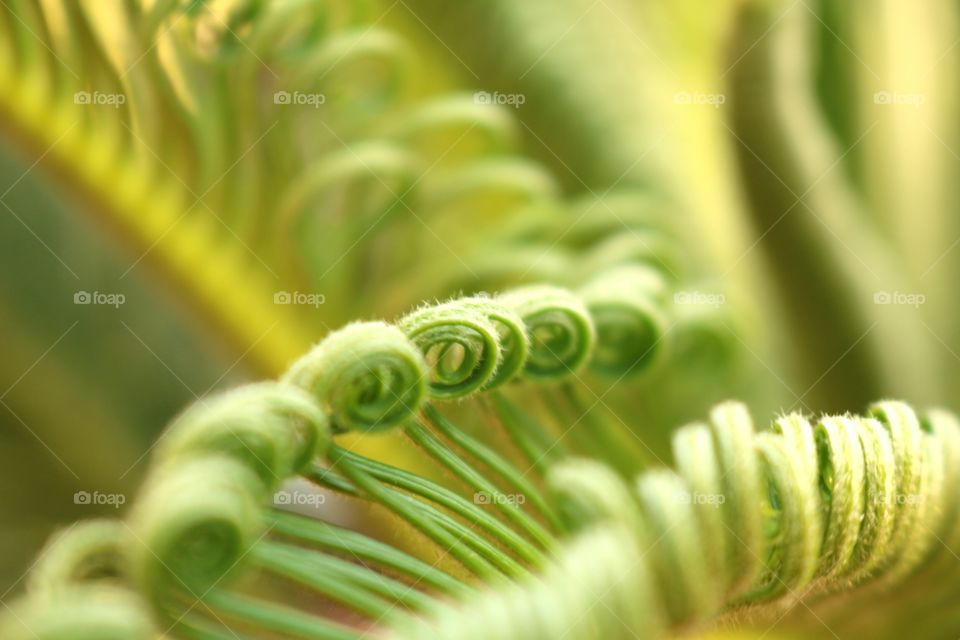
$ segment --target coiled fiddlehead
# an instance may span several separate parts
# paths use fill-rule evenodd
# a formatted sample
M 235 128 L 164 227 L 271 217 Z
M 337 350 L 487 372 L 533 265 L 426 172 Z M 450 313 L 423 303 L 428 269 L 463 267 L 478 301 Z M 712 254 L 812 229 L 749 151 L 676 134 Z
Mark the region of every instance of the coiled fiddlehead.
M 130 517 L 130 526 L 134 535 L 128 550 L 134 580 L 160 612 L 168 612 L 178 599 L 190 602 L 202 598 L 231 572 L 261 534 L 264 525 L 260 504 L 267 495 L 252 466 L 219 454 L 175 461 L 159 467 L 144 489 Z
M 659 354 L 660 343 L 666 330 L 666 321 L 661 310 L 664 295 L 665 283 L 659 273 L 650 268 L 641 266 L 626 266 L 611 269 L 598 275 L 580 290 L 587 307 L 595 321 L 597 330 L 597 350 L 590 367 L 609 375 L 626 375 L 643 371 Z
M 497 297 L 475 296 L 420 308 L 401 318 L 395 326 L 380 322 L 355 323 L 331 334 L 290 367 L 282 380 L 310 391 L 331 414 L 333 428 L 340 430 L 385 430 L 410 420 L 429 397 L 439 400 L 461 398 L 517 378 L 558 380 L 573 373 L 591 357 L 595 333 L 592 316 L 574 293 L 556 286 L 514 290 Z
M 261 383 L 246 386 L 195 405 L 174 421 L 158 445 L 156 458 L 160 461 L 188 458 L 191 454 L 203 455 L 222 453 L 238 458 L 254 469 L 268 490 L 300 470 L 316 456 L 321 455 L 329 439 L 327 417 L 305 392 L 294 386 L 278 383 Z
M 157 636 L 149 608 L 140 595 L 128 588 L 125 552 L 129 539 L 128 528 L 119 520 L 91 520 L 76 523 L 57 533 L 40 554 L 28 577 L 28 596 L 8 606 L 7 615 L 0 619 L 0 636 L 10 640 L 151 640 Z
M 500 301 L 518 314 L 527 327 L 530 340 L 530 350 L 524 369 L 524 375 L 533 380 L 543 381 L 560 379 L 575 372 L 589 360 L 596 338 L 596 332 L 591 316 L 581 300 L 565 290 L 548 286 L 532 286 L 504 294 Z
M 330 335 L 292 366 L 284 377 L 287 382 L 305 388 L 322 402 L 330 413 L 333 427 L 340 430 L 374 430 L 390 428 L 411 418 L 426 398 L 427 368 L 420 353 L 400 330 L 384 323 L 358 323 L 346 327 Z
M 480 389 L 492 380 L 500 364 L 501 357 L 500 352 L 499 335 L 495 327 L 483 314 L 468 306 L 451 302 L 445 304 L 419 309 L 401 319 L 398 326 L 422 351 L 431 371 L 430 391 L 433 396 L 440 398 L 458 397 Z
M 56 534 L 41 552 L 29 575 L 29 589 L 30 593 L 51 594 L 61 589 L 88 583 L 118 581 L 124 578 L 122 561 L 128 533 L 121 521 L 104 519 L 79 522 Z
M 499 360 L 498 365 L 492 376 L 484 385 L 484 389 L 492 389 L 501 385 L 519 375 L 524 368 L 529 353 L 530 341 L 526 326 L 519 315 L 503 304 L 494 299 L 484 296 L 475 296 L 458 300 L 458 304 L 483 314 L 496 328 L 499 340 Z
M 532 638 L 653 637 L 705 622 L 724 611 L 840 590 L 870 582 L 890 583 L 934 561 L 931 539 L 956 539 L 958 510 L 946 485 L 960 459 L 960 423 L 943 411 L 921 418 L 904 403 L 887 401 L 871 406 L 866 416 L 827 416 L 814 421 L 795 413 L 777 418 L 770 429 L 757 434 L 747 408 L 731 401 L 713 409 L 709 422 L 681 428 L 674 437 L 675 469 L 644 470 L 631 482 L 601 462 L 556 456 L 547 470 L 543 492 L 509 462 L 452 423 L 430 400 L 450 397 L 429 387 L 430 370 L 421 353 L 449 339 L 446 324 L 484 327 L 493 345 L 511 331 L 530 337 L 528 363 L 540 345 L 558 363 L 553 347 L 592 333 L 591 311 L 569 290 L 537 288 L 420 309 L 400 322 L 411 334 L 386 323 L 360 323 L 333 334 L 292 367 L 284 382 L 253 385 L 201 402 L 178 417 L 160 448 L 145 488 L 128 519 L 129 535 L 91 525 L 72 538 L 75 555 L 54 549 L 32 582 L 72 584 L 80 558 L 118 545 L 124 550 L 118 575 L 128 575 L 157 613 L 188 637 L 217 638 L 220 626 L 314 638 L 355 639 L 352 626 L 267 599 L 235 580 L 255 569 L 351 610 L 392 638 Z M 276 482 L 297 475 L 341 496 L 376 503 L 449 555 L 458 567 L 452 573 L 367 536 L 312 518 L 271 509 L 266 503 Z M 399 363 L 414 364 L 412 380 L 421 386 L 417 400 L 389 419 L 432 459 L 455 473 L 473 496 L 327 443 L 326 421 L 342 429 L 359 414 L 379 428 Z M 501 398 L 493 405 L 511 441 L 526 453 L 525 439 L 545 445 L 549 437 L 530 415 Z M 418 341 L 412 319 L 446 327 L 435 339 Z M 342 406 L 339 397 L 371 403 L 359 412 Z M 360 390 L 337 391 L 334 382 L 359 384 Z M 490 382 L 485 375 L 464 396 Z M 265 482 L 265 468 L 279 475 Z M 356 554 L 362 566 L 343 559 Z

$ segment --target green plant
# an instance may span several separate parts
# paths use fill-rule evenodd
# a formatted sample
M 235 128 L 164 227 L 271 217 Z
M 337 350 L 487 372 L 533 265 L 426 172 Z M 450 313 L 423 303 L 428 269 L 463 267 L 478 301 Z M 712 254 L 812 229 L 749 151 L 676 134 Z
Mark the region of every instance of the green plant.
M 758 433 L 744 404 L 716 401 L 735 394 L 766 412 L 785 405 L 841 410 L 893 393 L 917 404 L 939 397 L 950 371 L 918 337 L 943 327 L 915 309 L 867 304 L 879 287 L 909 291 L 920 265 L 868 211 L 879 190 L 862 170 L 869 157 L 843 163 L 861 123 L 835 94 L 851 74 L 833 45 L 806 59 L 806 43 L 855 24 L 856 12 L 827 3 L 723 2 L 712 6 L 494 0 L 484 3 L 215 0 L 9 1 L 0 16 L 0 121 L 14 146 L 40 157 L 50 177 L 160 274 L 232 350 L 255 377 L 276 378 L 197 398 L 151 445 L 148 468 L 126 514 L 69 525 L 36 557 L 25 596 L 2 619 L 3 638 L 540 638 L 657 637 L 744 622 L 820 635 L 835 628 L 872 635 L 898 633 L 898 616 L 923 614 L 914 630 L 929 638 L 958 626 L 946 605 L 955 590 L 960 424 L 946 411 L 916 412 L 905 402 L 878 401 L 862 416 L 785 412 Z M 695 142 L 645 157 L 666 98 L 718 75 L 732 97 L 730 120 L 696 114 L 682 123 Z M 731 278 L 717 266 L 768 236 L 774 276 Z M 814 381 L 797 395 L 765 362 L 792 361 Z M 820 175 L 822 166 L 842 165 L 848 176 Z M 900 605 L 887 616 L 868 615 L 890 601 Z
M 935 576 L 953 561 L 934 541 L 955 544 L 960 426 L 953 415 L 937 411 L 921 419 L 902 402 L 877 403 L 866 417 L 826 417 L 814 423 L 795 413 L 776 420 L 772 430 L 756 434 L 747 409 L 733 402 L 714 409 L 709 425 L 690 425 L 673 435 L 678 471 L 654 470 L 625 478 L 603 463 L 573 457 L 545 466 L 543 459 L 559 457 L 543 447 L 565 423 L 541 424 L 498 394 L 492 412 L 514 447 L 528 455 L 526 473 L 451 421 L 426 398 L 429 378 L 445 373 L 442 361 L 429 368 L 402 333 L 380 324 L 350 326 L 326 338 L 286 376 L 294 382 L 253 384 L 191 407 L 174 422 L 155 453 L 153 470 L 127 523 L 82 522 L 56 539 L 33 572 L 32 597 L 8 622 L 6 637 L 153 637 L 144 603 L 129 594 L 134 587 L 159 615 L 158 627 L 185 637 L 218 638 L 267 632 L 302 638 L 360 638 L 368 627 L 388 637 L 653 637 L 662 629 L 700 624 L 721 610 L 831 596 L 854 587 L 870 590 L 904 579 Z M 424 559 L 360 533 L 315 518 L 282 511 L 288 491 L 274 494 L 283 481 L 296 474 L 332 492 L 377 505 L 405 523 L 435 550 Z M 354 454 L 336 443 L 331 432 L 383 426 L 397 422 L 434 464 L 446 468 L 459 479 L 457 491 L 417 474 Z M 308 611 L 310 592 L 350 610 L 354 627 Z M 420 346 L 425 353 L 459 342 L 472 331 L 456 319 L 457 332 Z M 588 437 L 623 436 L 616 423 L 600 422 Z M 64 601 L 68 610 L 52 618 L 50 608 Z M 305 371 L 333 377 L 325 385 Z M 299 588 L 295 598 L 282 588 L 285 582 Z M 577 319 L 592 329 L 588 315 Z

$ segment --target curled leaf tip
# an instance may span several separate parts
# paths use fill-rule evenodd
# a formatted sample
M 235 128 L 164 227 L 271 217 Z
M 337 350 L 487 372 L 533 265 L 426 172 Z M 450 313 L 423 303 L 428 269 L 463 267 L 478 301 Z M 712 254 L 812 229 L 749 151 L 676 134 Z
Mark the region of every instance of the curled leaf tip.
M 661 310 L 665 284 L 661 275 L 650 267 L 636 265 L 612 268 L 598 275 L 579 290 L 596 326 L 597 345 L 590 363 L 591 368 L 601 373 L 618 377 L 638 373 L 648 368 L 662 352 L 662 339 L 666 331 L 666 321 Z
M 576 373 L 590 359 L 596 340 L 596 331 L 592 317 L 580 298 L 567 289 L 545 285 L 535 285 L 512 290 L 502 295 L 497 299 L 521 317 L 526 326 L 530 344 L 530 349 L 524 369 L 524 377 L 536 381 L 551 381 L 560 380 Z
M 232 391 L 199 401 L 190 407 L 173 422 L 158 444 L 156 458 L 160 461 L 188 456 L 221 453 L 240 459 L 256 470 L 267 489 L 273 489 L 285 479 L 300 470 L 324 449 L 329 440 L 328 420 L 321 408 L 307 392 L 293 385 L 276 382 L 264 382 L 244 386 Z
M 132 534 L 128 546 L 129 562 L 134 579 L 144 594 L 162 611 L 168 611 L 176 596 L 199 600 L 213 586 L 220 583 L 241 564 L 242 559 L 261 534 L 263 487 L 258 477 L 244 465 L 229 456 L 212 456 L 175 461 L 157 468 L 145 487 L 129 519 Z
M 403 423 L 413 417 L 427 398 L 429 371 L 421 353 L 400 329 L 382 322 L 364 322 L 351 324 L 329 335 L 309 352 L 294 363 L 283 379 L 287 382 L 305 389 L 316 397 L 329 412 L 332 426 L 337 431 L 375 431 L 388 429 Z
M 398 326 L 417 346 L 423 354 L 430 371 L 429 389 L 432 396 L 443 399 L 461 397 L 478 390 L 492 380 L 500 364 L 500 342 L 497 330 L 489 319 L 474 306 L 454 301 L 417 309 L 400 320 Z

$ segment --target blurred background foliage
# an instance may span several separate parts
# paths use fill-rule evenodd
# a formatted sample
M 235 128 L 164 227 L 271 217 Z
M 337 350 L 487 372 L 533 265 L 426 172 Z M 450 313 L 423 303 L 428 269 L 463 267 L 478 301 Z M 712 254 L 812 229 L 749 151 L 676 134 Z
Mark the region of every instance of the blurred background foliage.
M 958 383 L 960 336 L 955 318 L 960 220 L 954 213 L 958 180 L 957 81 L 960 8 L 945 0 L 854 3 L 831 0 L 630 1 L 626 0 L 407 0 L 399 2 L 209 2 L 24 0 L 2 11 L 0 54 L 0 239 L 3 357 L 0 361 L 1 588 L 15 587 L 33 554 L 53 527 L 96 512 L 73 501 L 74 491 L 132 492 L 143 470 L 142 459 L 164 424 L 186 403 L 215 389 L 275 374 L 326 332 L 356 318 L 394 318 L 422 300 L 534 281 L 577 284 L 584 270 L 620 254 L 641 255 L 670 273 L 672 291 L 722 295 L 722 305 L 668 303 L 667 362 L 625 382 L 588 379 L 607 407 L 627 420 L 653 456 L 668 455 L 669 432 L 727 396 L 746 400 L 759 416 L 798 408 L 809 412 L 858 410 L 874 398 L 893 396 L 921 405 L 951 402 Z M 79 291 L 124 295 L 121 306 L 74 304 Z M 591 245 L 591 226 L 623 226 L 619 244 Z M 320 306 L 274 304 L 282 292 L 322 294 Z M 77 93 L 126 96 L 120 106 L 78 102 Z M 477 93 L 523 97 L 522 104 L 488 108 Z M 390 456 L 396 444 L 380 438 L 362 445 Z M 149 22 L 175 5 L 183 18 Z M 296 103 L 298 96 L 323 95 L 322 104 Z M 621 194 L 631 195 L 629 212 L 616 209 Z

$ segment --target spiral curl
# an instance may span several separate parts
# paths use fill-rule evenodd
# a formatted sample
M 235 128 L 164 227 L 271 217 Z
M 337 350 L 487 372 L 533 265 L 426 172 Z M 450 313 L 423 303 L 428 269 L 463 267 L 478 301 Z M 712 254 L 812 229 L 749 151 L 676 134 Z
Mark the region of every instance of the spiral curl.
M 499 341 L 499 364 L 491 377 L 482 388 L 485 390 L 496 388 L 520 374 L 524 368 L 529 350 L 529 339 L 523 320 L 513 311 L 493 298 L 481 295 L 458 299 L 458 304 L 482 314 L 496 327 Z
M 409 420 L 427 398 L 427 368 L 421 354 L 400 329 L 381 322 L 353 323 L 331 334 L 290 367 L 283 379 L 308 391 L 318 399 L 329 413 L 332 426 L 338 431 L 376 431 L 390 428 Z
M 581 300 L 569 291 L 553 286 L 540 285 L 520 288 L 501 295 L 498 300 L 519 315 L 526 326 L 530 342 L 530 349 L 524 369 L 525 377 L 537 381 L 555 381 L 578 371 L 590 359 L 596 339 L 596 332 L 593 319 Z
M 317 455 L 322 453 L 329 440 L 328 418 L 308 393 L 292 385 L 275 382 L 264 382 L 245 386 L 197 403 L 190 407 L 173 422 L 158 444 L 156 458 L 161 463 L 194 455 L 224 454 L 236 458 L 255 471 L 267 489 L 272 490 L 288 477 L 299 471 Z
M 613 268 L 600 274 L 579 290 L 595 324 L 597 336 L 596 348 L 590 363 L 590 368 L 607 375 L 620 377 L 638 373 L 649 367 L 661 353 L 661 342 L 666 330 L 666 321 L 661 312 L 665 283 L 661 275 L 651 268 L 638 265 Z
M 575 372 L 589 359 L 596 336 L 591 315 L 577 296 L 566 289 L 545 286 L 514 290 L 497 297 L 471 296 L 417 309 L 400 319 L 395 326 L 380 322 L 354 323 L 334 332 L 291 366 L 282 379 L 286 382 L 306 389 L 324 405 L 335 431 L 387 429 L 410 420 L 428 398 L 455 399 L 496 387 L 520 377 L 535 380 L 558 380 Z
M 500 343 L 498 331 L 487 318 L 474 307 L 454 301 L 438 305 L 425 307 L 414 311 L 400 320 L 398 326 L 422 352 L 430 370 L 430 394 L 441 399 L 460 397 L 480 389 L 492 380 L 500 364 Z
M 233 458 L 212 455 L 205 457 L 177 460 L 156 468 L 129 518 L 132 535 L 127 552 L 134 581 L 160 612 L 168 611 L 175 597 L 199 599 L 236 569 L 263 530 L 261 502 L 265 496 L 261 481 L 253 471 Z
M 124 579 L 124 550 L 128 543 L 128 531 L 120 520 L 96 519 L 76 523 L 54 535 L 41 552 L 28 577 L 28 592 L 40 596 L 56 595 L 63 590 L 93 583 L 109 584 Z

